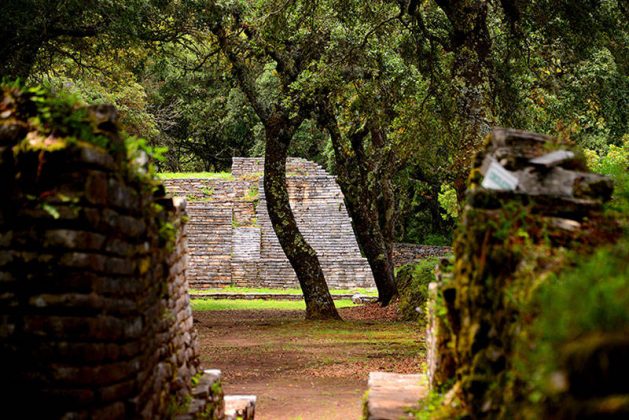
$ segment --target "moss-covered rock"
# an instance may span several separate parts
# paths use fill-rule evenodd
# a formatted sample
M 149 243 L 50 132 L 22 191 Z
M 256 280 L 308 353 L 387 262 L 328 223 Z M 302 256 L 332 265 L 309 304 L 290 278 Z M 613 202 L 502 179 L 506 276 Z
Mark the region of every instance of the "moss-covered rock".
M 603 213 L 603 203 L 609 199 L 611 181 L 603 177 L 585 172 L 585 163 L 579 153 L 571 152 L 547 154 L 563 147 L 547 136 L 511 130 L 495 130 L 488 139 L 485 151 L 477 156 L 470 178 L 468 197 L 454 243 L 455 262 L 451 270 L 451 278 L 438 285 L 437 317 L 442 324 L 433 340 L 443 351 L 442 360 L 453 360 L 454 368 L 443 362 L 433 374 L 433 390 L 455 381 L 454 389 L 461 403 L 459 415 L 509 418 L 520 415 L 520 411 L 531 396 L 524 377 L 519 375 L 516 365 L 521 362 L 520 353 L 523 347 L 533 345 L 535 337 L 531 325 L 543 308 L 533 305 L 537 292 L 558 272 L 573 265 L 576 260 L 592 253 L 597 246 L 618 240 L 618 224 Z M 490 162 L 498 163 L 520 182 L 515 191 L 497 190 L 481 187 Z

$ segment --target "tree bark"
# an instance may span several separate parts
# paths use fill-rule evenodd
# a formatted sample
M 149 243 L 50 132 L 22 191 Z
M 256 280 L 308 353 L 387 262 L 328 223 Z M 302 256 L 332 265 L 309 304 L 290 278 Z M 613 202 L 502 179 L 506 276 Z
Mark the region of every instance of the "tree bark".
M 281 246 L 296 274 L 306 302 L 306 319 L 314 320 L 331 319 L 340 319 L 327 285 L 316 252 L 307 242 L 299 230 L 290 205 L 286 181 L 286 164 L 288 149 L 292 136 L 283 124 L 276 122 L 272 122 L 266 125 L 266 140 L 264 174 L 264 188 L 269 216 Z
M 463 201 L 465 193 L 467 177 L 475 152 L 479 149 L 483 135 L 489 132 L 491 125 L 491 101 L 489 96 L 491 64 L 489 58 L 491 47 L 491 40 L 487 23 L 488 6 L 487 1 L 471 0 L 435 0 L 438 5 L 446 15 L 451 25 L 450 38 L 450 46 L 455 55 L 455 59 L 452 65 L 452 76 L 462 81 L 463 85 L 458 87 L 454 93 L 457 97 L 459 120 L 463 127 L 462 136 L 460 140 L 460 152 L 455 156 L 455 160 L 452 168 L 455 175 L 454 187 L 456 191 L 459 202 Z
M 211 29 L 218 39 L 219 45 L 232 66 L 232 73 L 238 81 L 240 87 L 265 127 L 265 147 L 264 188 L 269 216 L 281 246 L 296 274 L 301 287 L 306 305 L 306 319 L 340 319 L 329 290 L 315 250 L 307 242 L 299 230 L 290 205 L 286 182 L 286 164 L 288 148 L 295 132 L 303 120 L 301 117 L 294 119 L 289 118 L 289 111 L 283 110 L 280 104 L 270 105 L 259 97 L 256 87 L 254 75 L 242 55 L 238 53 L 242 46 L 236 45 L 222 26 L 219 24 Z
M 392 188 L 389 176 L 382 171 L 372 172 L 367 164 L 367 157 L 361 143 L 369 130 L 359 130 L 350 136 L 353 154 L 347 154 L 342 143 L 342 135 L 330 104 L 323 104 L 318 115 L 320 126 L 329 132 L 333 145 L 339 184 L 344 195 L 349 213 L 352 218 L 357 238 L 370 266 L 378 292 L 378 300 L 382 306 L 387 306 L 398 293 L 395 281 L 393 257 L 393 236 L 394 228 L 390 224 L 396 222 L 391 212 L 395 213 Z M 372 128 L 372 135 L 377 135 Z

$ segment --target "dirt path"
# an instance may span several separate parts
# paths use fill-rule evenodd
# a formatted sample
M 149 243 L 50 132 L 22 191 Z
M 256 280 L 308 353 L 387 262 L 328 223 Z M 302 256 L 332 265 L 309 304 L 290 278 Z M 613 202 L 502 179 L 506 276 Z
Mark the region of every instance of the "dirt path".
M 359 419 L 361 415 L 361 399 L 366 389 L 368 372 L 376 370 L 399 372 L 418 372 L 423 352 L 416 325 L 368 318 L 379 317 L 377 311 L 354 308 L 340 311 L 346 322 L 304 322 L 302 311 L 229 311 L 195 312 L 195 321 L 199 334 L 203 367 L 222 369 L 224 389 L 227 394 L 257 394 L 256 419 L 265 420 L 295 419 L 310 420 Z

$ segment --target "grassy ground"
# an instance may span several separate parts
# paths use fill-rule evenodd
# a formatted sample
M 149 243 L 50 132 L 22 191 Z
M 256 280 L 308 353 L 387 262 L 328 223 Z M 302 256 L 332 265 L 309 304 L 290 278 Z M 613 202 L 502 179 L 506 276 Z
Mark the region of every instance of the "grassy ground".
M 233 175 L 229 172 L 221 172 L 217 173 L 207 172 L 175 172 L 177 173 L 169 172 L 165 172 L 163 173 L 158 173 L 159 178 L 164 179 L 173 179 L 192 178 L 215 179 L 233 180 L 234 179 Z
M 284 288 L 280 289 L 272 288 L 253 288 L 229 286 L 228 287 L 204 289 L 192 289 L 188 292 L 192 295 L 208 293 L 254 293 L 266 294 L 264 293 L 273 294 L 300 294 L 303 292 L 298 288 Z M 377 290 L 374 289 L 359 288 L 355 289 L 333 289 L 329 292 L 334 295 L 345 294 L 355 294 L 357 293 L 368 296 L 377 296 Z
M 192 299 L 192 309 L 195 311 L 212 311 L 235 310 L 305 310 L 305 301 L 268 300 L 246 300 L 228 299 L 224 300 L 204 299 Z M 354 307 L 355 306 L 350 299 L 336 300 L 334 305 L 338 308 Z

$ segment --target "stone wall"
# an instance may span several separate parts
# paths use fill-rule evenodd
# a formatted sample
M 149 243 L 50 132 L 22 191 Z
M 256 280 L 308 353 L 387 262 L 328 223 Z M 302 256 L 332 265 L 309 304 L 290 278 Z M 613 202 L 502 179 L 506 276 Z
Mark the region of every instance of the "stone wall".
M 232 174 L 238 178 L 245 177 L 260 176 L 264 171 L 264 158 L 252 158 L 234 157 L 232 165 Z M 318 164 L 302 158 L 288 158 L 286 170 L 288 176 L 329 176 L 329 174 Z
M 142 166 L 128 161 L 125 149 L 115 127 L 115 111 L 107 107 L 91 108 L 87 114 L 71 114 L 67 120 L 85 118 L 80 132 L 85 133 L 85 127 L 108 140 L 106 148 L 48 131 L 28 118 L 36 114 L 36 105 L 17 91 L 4 91 L 0 124 L 0 207 L 0 364 L 4 414 L 10 418 L 35 417 L 56 418 L 161 418 L 175 414 L 191 393 L 191 379 L 199 370 L 195 333 L 187 289 L 185 228 L 182 217 L 185 211 L 185 202 L 165 198 Z
M 456 262 L 451 267 L 444 262 L 437 274 L 437 282 L 430 285 L 429 322 L 427 334 L 428 375 L 432 388 L 438 391 L 454 383 L 441 408 L 446 412 L 434 415 L 440 418 L 512 418 L 516 417 L 590 418 L 585 411 L 557 416 L 544 414 L 542 407 L 550 402 L 558 403 L 559 393 L 545 400 L 539 395 L 528 395 L 530 384 L 523 383 L 523 355 L 540 344 L 530 328 L 537 315 L 545 309 L 535 307 L 535 293 L 560 270 L 570 265 L 576 255 L 586 255 L 620 235 L 615 222 L 602 212 L 603 203 L 610 198 L 613 189 L 609 178 L 589 172 L 582 157 L 547 136 L 514 130 L 496 129 L 488 138 L 485 150 L 477 156 L 470 177 L 466 202 L 454 244 Z M 563 386 L 552 377 L 547 388 Z M 603 384 L 590 383 L 587 388 L 598 389 Z M 560 405 L 565 405 L 570 399 L 563 396 Z M 534 410 L 525 413 L 523 407 Z
M 213 287 L 231 284 L 241 286 L 298 287 L 295 273 L 283 252 L 271 224 L 267 211 L 262 179 L 263 158 L 234 158 L 232 172 L 234 179 L 171 179 L 163 181 L 170 194 L 187 196 L 189 200 L 190 271 L 189 277 L 192 287 Z M 329 286 L 335 288 L 374 287 L 373 277 L 366 259 L 361 256 L 339 186 L 334 177 L 329 175 L 318 164 L 297 158 L 289 158 L 287 165 L 287 183 L 291 205 L 301 232 L 317 252 Z
M 393 260 L 396 267 L 399 267 L 403 265 L 413 263 L 427 258 L 436 257 L 444 257 L 450 255 L 452 252 L 452 248 L 447 246 L 442 246 L 422 245 L 407 243 L 395 243 L 393 251 Z

